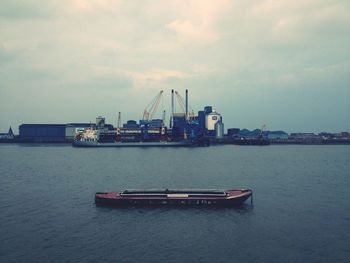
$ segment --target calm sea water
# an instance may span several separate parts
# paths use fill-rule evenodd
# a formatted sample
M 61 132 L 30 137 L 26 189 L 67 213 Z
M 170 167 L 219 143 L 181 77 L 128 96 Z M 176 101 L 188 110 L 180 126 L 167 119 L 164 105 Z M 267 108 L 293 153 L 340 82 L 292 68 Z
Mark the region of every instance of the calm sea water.
M 0 145 L 0 262 L 184 262 L 350 262 L 350 146 L 269 146 L 265 147 L 243 146 L 214 146 L 206 148 L 176 149 L 116 149 L 83 149 L 53 145 L 5 145 Z M 137 208 L 117 209 L 94 207 L 94 192 L 120 190 L 126 188 L 250 188 L 254 190 L 254 206 L 249 202 L 241 209 L 198 208 Z

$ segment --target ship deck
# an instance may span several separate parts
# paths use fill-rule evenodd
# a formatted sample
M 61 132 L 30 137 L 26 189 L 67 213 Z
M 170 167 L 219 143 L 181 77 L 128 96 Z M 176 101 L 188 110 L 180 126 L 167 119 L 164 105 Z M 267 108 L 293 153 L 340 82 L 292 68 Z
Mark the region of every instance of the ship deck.
M 238 200 L 240 199 L 245 200 L 252 196 L 252 191 L 249 189 L 218 190 L 167 190 L 126 190 L 122 192 L 110 192 L 104 193 L 98 192 L 95 196 L 95 202 L 113 202 L 132 201 L 163 200 L 168 201 L 175 200 L 212 200 L 210 201 L 219 200 L 228 200 L 228 201 L 236 199 Z

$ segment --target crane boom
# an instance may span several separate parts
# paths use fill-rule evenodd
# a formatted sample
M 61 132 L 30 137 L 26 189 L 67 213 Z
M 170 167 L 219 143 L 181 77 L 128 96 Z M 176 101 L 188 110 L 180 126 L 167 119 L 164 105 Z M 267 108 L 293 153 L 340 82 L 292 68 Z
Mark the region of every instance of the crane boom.
M 183 98 L 181 96 L 177 91 L 175 91 L 176 97 L 177 95 L 177 100 L 179 105 L 183 111 L 184 113 L 185 111 L 185 102 Z
M 184 112 L 186 112 L 186 104 L 184 99 L 176 90 L 175 93 L 176 94 L 178 103 L 183 111 Z M 185 117 L 190 119 L 194 117 L 195 116 L 194 111 L 189 105 L 187 106 L 191 109 L 190 110 L 187 114 L 189 115 L 187 116 Z
M 158 94 L 144 110 L 143 117 L 142 119 L 145 121 L 148 121 L 152 119 L 158 108 L 160 103 L 163 92 L 163 90 L 161 90 Z

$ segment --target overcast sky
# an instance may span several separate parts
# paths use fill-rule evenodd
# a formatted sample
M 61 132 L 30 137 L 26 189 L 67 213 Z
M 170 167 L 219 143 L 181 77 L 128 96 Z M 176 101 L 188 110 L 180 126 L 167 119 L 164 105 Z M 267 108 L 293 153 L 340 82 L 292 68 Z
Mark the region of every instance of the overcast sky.
M 253 129 L 265 124 L 268 130 L 317 132 L 324 131 L 350 131 L 350 1 L 295 0 L 291 1 L 272 0 L 262 1 L 241 0 L 237 1 L 215 0 L 152 1 L 122 0 L 62 0 L 58 1 L 16 0 L 1 0 L 0 7 L 0 132 L 6 132 L 10 125 L 16 130 L 21 123 L 58 123 L 94 121 L 97 115 L 105 116 L 107 122 L 115 124 L 118 110 L 122 112 L 123 123 L 128 119 L 140 119 L 144 109 L 160 90 L 164 90 L 164 102 L 160 105 L 170 106 L 170 90 L 175 89 L 184 94 L 185 89 L 189 90 L 191 107 L 196 111 L 209 104 L 222 114 L 225 128 L 234 127 Z

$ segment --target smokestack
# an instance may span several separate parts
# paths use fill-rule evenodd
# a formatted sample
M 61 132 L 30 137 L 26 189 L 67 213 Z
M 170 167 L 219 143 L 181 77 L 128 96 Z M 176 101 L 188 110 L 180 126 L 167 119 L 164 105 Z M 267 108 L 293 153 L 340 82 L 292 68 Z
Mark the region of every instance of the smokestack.
M 174 91 L 172 88 L 171 95 L 171 115 L 170 124 L 170 128 L 174 127 L 173 126 L 173 122 L 174 110 Z
M 117 128 L 121 128 L 121 112 L 118 112 L 117 126 Z
M 188 120 L 188 91 L 186 88 L 186 92 L 185 96 L 186 95 L 185 97 L 186 101 L 185 99 L 186 106 L 185 104 L 186 112 L 186 116 L 185 114 L 187 122 Z

